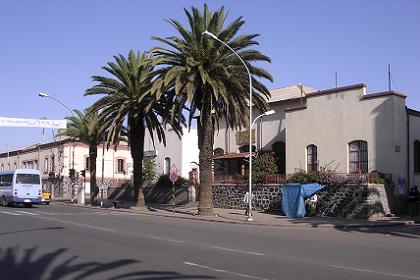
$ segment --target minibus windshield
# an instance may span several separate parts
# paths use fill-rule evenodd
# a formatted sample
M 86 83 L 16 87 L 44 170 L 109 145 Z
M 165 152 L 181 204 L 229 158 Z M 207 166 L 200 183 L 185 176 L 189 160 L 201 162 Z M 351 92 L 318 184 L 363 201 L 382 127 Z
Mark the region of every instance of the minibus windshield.
M 17 174 L 16 179 L 16 183 L 19 184 L 40 184 L 40 178 L 38 174 Z

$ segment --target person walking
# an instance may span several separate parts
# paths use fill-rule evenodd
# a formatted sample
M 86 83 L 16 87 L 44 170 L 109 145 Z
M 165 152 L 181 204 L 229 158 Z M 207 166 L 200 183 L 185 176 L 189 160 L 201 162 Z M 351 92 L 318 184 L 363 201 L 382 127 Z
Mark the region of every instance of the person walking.
M 417 202 L 419 198 L 419 192 L 416 185 L 414 188 L 410 188 L 410 190 L 408 194 L 408 212 L 409 216 L 417 216 Z
M 418 216 L 419 214 L 420 198 L 420 192 L 418 190 L 417 186 L 414 186 L 414 190 L 415 204 L 415 216 Z
M 246 209 L 245 212 L 245 216 L 248 216 L 250 212 L 251 208 L 250 210 L 250 198 L 251 198 L 249 193 L 248 190 L 244 196 L 243 201 L 245 204 Z M 254 198 L 254 196 L 252 193 L 252 198 Z

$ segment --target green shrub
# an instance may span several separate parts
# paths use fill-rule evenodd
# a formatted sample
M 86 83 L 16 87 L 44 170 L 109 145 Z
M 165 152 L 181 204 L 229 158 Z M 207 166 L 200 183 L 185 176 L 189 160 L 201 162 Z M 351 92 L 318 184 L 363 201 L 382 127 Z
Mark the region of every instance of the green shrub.
M 317 165 L 318 167 L 316 171 L 310 172 L 306 172 L 305 170 L 299 169 L 286 180 L 286 182 L 303 183 L 318 183 L 324 185 L 335 185 L 344 183 L 347 179 L 345 177 L 338 175 L 336 171 L 337 167 L 333 169 L 331 168 L 332 162 L 320 167 L 319 162 Z
M 359 174 L 341 175 L 336 172 L 337 166 L 333 170 L 331 167 L 332 162 L 324 166 L 318 166 L 317 170 L 312 172 L 306 172 L 305 170 L 299 169 L 288 178 L 285 182 L 294 183 L 319 183 L 323 185 L 330 185 L 353 184 L 371 183 L 378 184 L 382 184 L 387 185 L 388 183 L 385 178 L 385 175 L 380 173 L 376 171 L 373 171 L 367 174 Z
M 380 184 L 387 185 L 386 178 L 385 180 L 384 175 L 376 171 L 371 171 L 373 172 L 369 173 L 369 182 L 375 184 Z
M 164 174 L 166 175 L 161 175 L 158 179 L 155 185 L 156 188 L 172 188 L 172 182 L 170 179 L 168 174 Z M 178 179 L 175 183 L 175 187 L 178 188 L 179 188 L 187 184 L 188 182 L 188 180 L 182 177 L 178 177 Z
M 148 158 L 143 160 L 143 168 L 142 172 L 143 180 L 146 181 L 153 181 L 157 176 L 157 174 L 156 163 L 154 159 L 150 159 Z
M 252 181 L 255 183 L 264 183 L 267 176 L 273 175 L 277 174 L 278 169 L 277 166 L 273 153 L 266 153 L 262 154 L 259 154 L 252 162 Z

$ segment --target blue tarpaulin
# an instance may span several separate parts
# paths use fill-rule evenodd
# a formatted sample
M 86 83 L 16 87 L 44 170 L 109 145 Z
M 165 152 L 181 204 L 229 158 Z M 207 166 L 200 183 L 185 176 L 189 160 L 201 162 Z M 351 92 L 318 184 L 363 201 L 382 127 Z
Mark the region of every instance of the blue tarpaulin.
M 283 211 L 286 216 L 293 217 L 304 217 L 306 213 L 305 206 L 305 199 L 310 197 L 318 191 L 325 187 L 317 183 L 307 184 L 293 183 L 291 184 L 286 184 L 283 186 L 282 197 L 282 205 Z

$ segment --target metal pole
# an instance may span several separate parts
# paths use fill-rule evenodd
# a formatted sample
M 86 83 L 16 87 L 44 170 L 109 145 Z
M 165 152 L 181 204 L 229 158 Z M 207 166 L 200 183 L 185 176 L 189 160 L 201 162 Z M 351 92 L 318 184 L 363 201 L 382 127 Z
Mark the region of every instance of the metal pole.
M 252 130 L 252 126 L 251 128 L 252 120 L 252 77 L 248 67 L 244 61 L 237 52 L 233 49 L 226 43 L 218 38 L 217 36 L 206 30 L 201 34 L 203 35 L 207 35 L 226 46 L 229 49 L 235 54 L 244 66 L 248 74 L 249 82 L 249 191 L 248 189 L 250 197 L 249 202 L 249 209 L 248 216 L 246 220 L 249 221 L 253 221 L 252 212 L 252 134 L 251 136 Z
M 75 115 L 72 109 L 60 100 L 48 95 L 49 94 L 41 93 L 41 92 L 37 94 L 39 95 L 37 96 L 50 98 L 59 103 L 66 108 L 71 112 L 72 116 L 76 116 Z M 74 182 L 74 180 L 72 180 L 71 185 L 72 191 L 71 189 L 72 194 L 71 195 L 72 199 L 71 199 L 73 203 Z M 73 146 L 72 163 L 72 167 L 74 170 L 74 153 L 75 145 Z M 59 165 L 60 172 L 59 175 L 60 176 L 61 176 L 61 169 Z M 60 186 L 62 182 L 60 177 L 60 184 Z
M 102 157 L 102 163 L 101 186 L 100 191 L 101 189 L 101 204 L 100 202 L 101 208 L 103 205 L 103 198 L 104 180 L 104 164 L 105 146 L 105 139 L 106 135 L 104 130 L 103 134 Z

